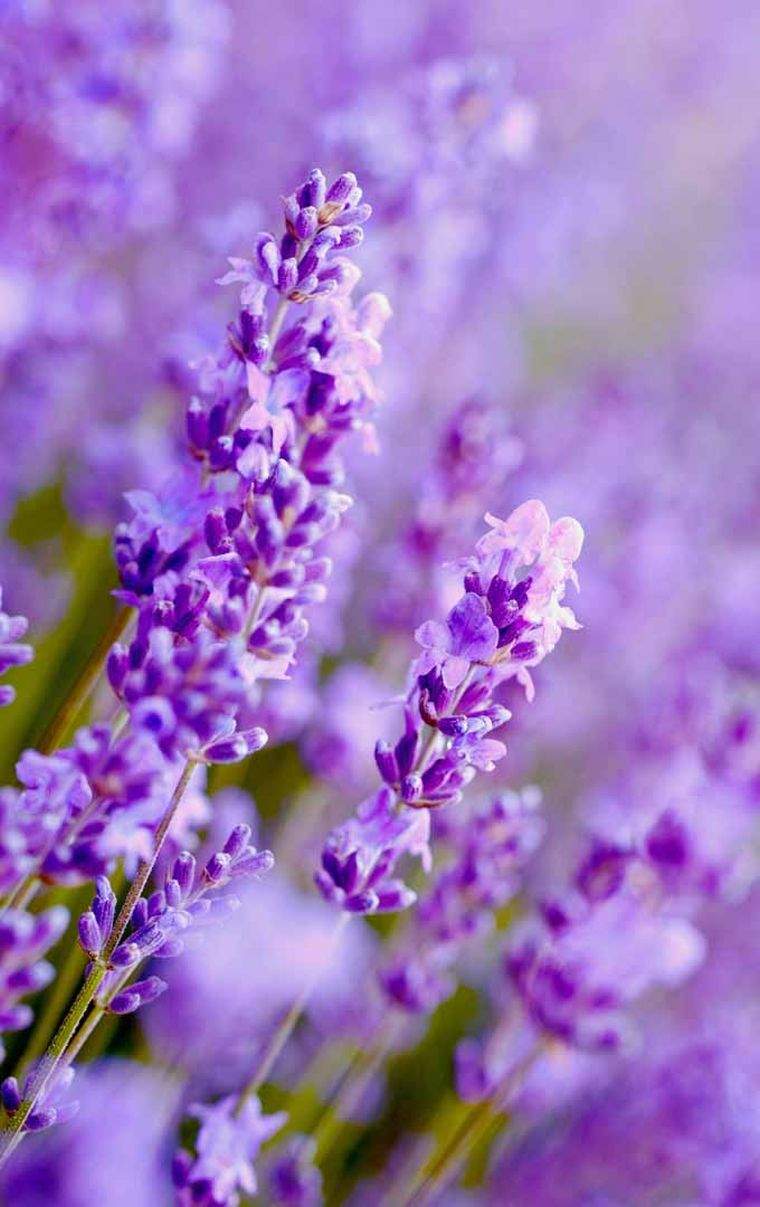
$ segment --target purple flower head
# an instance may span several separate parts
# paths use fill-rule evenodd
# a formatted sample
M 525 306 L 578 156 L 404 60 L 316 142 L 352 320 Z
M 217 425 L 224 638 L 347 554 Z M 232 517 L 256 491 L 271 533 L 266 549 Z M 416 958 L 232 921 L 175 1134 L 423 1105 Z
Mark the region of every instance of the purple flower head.
M 34 649 L 20 640 L 26 633 L 29 623 L 23 615 L 10 615 L 2 611 L 2 588 L 0 588 L 0 676 L 12 667 L 26 665 L 34 658 Z M 0 685 L 0 708 L 11 704 L 15 698 L 15 689 L 8 685 Z
M 414 914 L 411 934 L 403 949 L 380 974 L 380 983 L 386 995 L 396 1006 L 413 1013 L 430 1012 L 453 991 L 456 983 L 449 971 L 466 945 L 486 934 L 494 926 L 494 912 L 518 892 L 523 868 L 543 838 L 544 824 L 538 808 L 540 797 L 535 789 L 527 789 L 521 794 L 505 794 L 454 823 L 446 841 L 451 857 L 438 872 Z
M 443 624 L 428 621 L 415 634 L 424 651 L 411 667 L 412 684 L 404 705 L 404 730 L 394 745 L 382 739 L 375 746 L 375 762 L 385 788 L 357 811 L 356 817 L 331 833 L 326 842 L 316 880 L 323 894 L 354 913 L 403 908 L 413 899 L 401 882 L 386 883 L 384 896 L 373 889 L 395 865 L 400 850 L 367 832 L 366 821 L 376 814 L 387 829 L 392 821 L 413 833 L 410 813 L 461 800 L 462 791 L 479 772 L 490 772 L 507 751 L 503 743 L 491 736 L 512 714 L 494 700 L 494 690 L 503 679 L 522 672 L 527 661 L 537 660 L 538 643 L 519 639 L 538 630 L 524 614 L 530 599 L 531 578 L 517 579 L 513 568 L 551 546 L 552 558 L 561 548 L 566 577 L 572 573 L 572 559 L 580 550 L 575 521 L 560 521 L 552 528 L 542 504 L 526 504 L 504 523 L 497 539 L 490 533 L 479 542 L 474 559 L 467 561 L 463 595 Z M 508 553 L 502 541 L 513 542 Z
M 335 902 L 349 912 L 367 914 L 404 909 L 416 899 L 416 895 L 393 875 L 397 863 L 403 854 L 419 857 L 425 870 L 429 870 L 431 858 L 428 843 L 430 826 L 428 811 L 396 806 L 394 795 L 386 788 L 382 788 L 357 808 L 355 816 L 331 833 L 322 852 L 322 867 L 316 874 L 316 883 L 327 900 Z
M 505 521 L 487 513 L 490 530 L 477 544 L 475 557 L 465 563 L 465 583 L 487 601 L 489 613 L 499 630 L 497 663 L 501 679 L 514 675 L 524 685 L 529 698 L 534 694 L 529 668 L 538 664 L 557 644 L 563 628 L 577 629 L 579 625 L 571 609 L 562 602 L 567 581 L 578 585 L 574 565 L 582 549 L 584 531 L 575 519 L 566 517 L 552 523 L 543 504 L 537 500 L 531 500 L 517 508 Z
M 254 1164 L 261 1146 L 285 1124 L 288 1115 L 283 1111 L 268 1116 L 262 1115 L 261 1104 L 256 1096 L 249 1097 L 239 1110 L 235 1095 L 220 1099 L 215 1105 L 198 1104 L 190 1108 L 189 1114 L 201 1122 L 195 1143 L 196 1157 L 182 1151 L 175 1159 L 173 1171 L 179 1207 L 238 1207 L 242 1193 L 249 1195 L 256 1193 L 257 1183 Z
M 82 807 L 68 808 L 64 821 L 42 862 L 41 869 L 46 879 L 59 883 L 73 883 L 109 872 L 117 858 L 124 857 L 129 862 L 148 853 L 153 831 L 165 807 L 164 784 L 166 761 L 152 737 L 146 733 L 128 733 L 114 741 L 110 726 L 96 725 L 78 731 L 72 747 L 60 751 L 57 757 L 79 771 L 88 785 L 88 798 Z
M 439 671 L 446 689 L 452 691 L 461 685 L 473 663 L 488 663 L 497 648 L 499 632 L 488 614 L 485 603 L 479 595 L 467 592 L 452 609 L 444 625 L 430 620 L 418 628 L 414 638 L 424 651 L 415 666 L 420 677 L 435 669 Z
M 253 260 L 231 260 L 232 269 L 218 283 L 225 284 L 238 282 L 243 285 L 241 300 L 255 315 L 261 307 L 266 290 L 272 289 L 289 301 L 302 304 L 334 292 L 349 291 L 359 274 L 350 261 L 335 253 L 356 247 L 362 240 L 362 226 L 370 216 L 371 208 L 362 199 L 362 191 L 352 173 L 345 173 L 328 186 L 320 169 L 314 169 L 302 186 L 284 199 L 285 233 L 278 241 L 270 232 L 262 232 L 256 237 Z
M 35 871 L 50 857 L 61 837 L 87 813 L 92 801 L 92 790 L 84 773 L 71 762 L 65 751 L 52 755 L 44 755 L 29 749 L 21 757 L 15 769 L 22 786 L 21 790 L 5 789 L 0 792 L 0 818 L 2 822 L 3 842 L 0 851 L 0 880 L 6 888 L 14 887 L 29 873 Z
M 188 946 L 198 941 L 203 928 L 229 917 L 241 904 L 233 889 L 247 880 L 255 880 L 272 868 L 274 861 L 270 851 L 256 849 L 252 844 L 250 826 L 240 822 L 230 832 L 224 844 L 200 866 L 189 851 L 180 852 L 169 867 L 162 888 L 138 900 L 133 911 L 128 932 L 107 958 L 109 971 L 99 992 L 100 1003 L 115 1014 L 131 1013 L 159 996 L 167 987 L 158 976 L 127 983 L 128 979 L 147 958 L 171 959 L 181 955 Z M 97 892 L 90 909 L 81 916 L 79 922 L 79 943 L 92 959 L 100 959 L 107 945 L 113 922 L 113 893 L 104 877 L 98 881 Z
M 108 659 L 108 674 L 112 689 L 129 710 L 135 728 L 150 735 L 166 757 L 171 759 L 180 754 L 201 758 L 211 757 L 214 744 L 234 734 L 236 717 L 247 701 L 248 687 L 241 669 L 242 651 L 237 644 L 215 641 L 207 631 L 201 631 L 191 641 L 177 643 L 167 628 L 151 630 L 147 644 L 137 639 L 130 647 L 114 646 Z M 224 761 L 230 760 L 225 746 Z

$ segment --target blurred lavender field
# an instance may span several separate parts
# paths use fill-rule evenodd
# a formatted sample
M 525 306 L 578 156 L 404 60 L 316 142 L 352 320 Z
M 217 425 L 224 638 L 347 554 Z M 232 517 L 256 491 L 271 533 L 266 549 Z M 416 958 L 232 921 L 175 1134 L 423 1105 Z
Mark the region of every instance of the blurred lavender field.
M 514 10 L 490 0 L 382 5 L 293 0 L 0 0 L 0 674 L 0 1024 L 3 1034 L 0 1196 L 15 1207 L 280 1204 L 727 1207 L 760 1202 L 760 886 L 760 544 L 760 456 L 758 7 L 744 0 L 547 1 Z

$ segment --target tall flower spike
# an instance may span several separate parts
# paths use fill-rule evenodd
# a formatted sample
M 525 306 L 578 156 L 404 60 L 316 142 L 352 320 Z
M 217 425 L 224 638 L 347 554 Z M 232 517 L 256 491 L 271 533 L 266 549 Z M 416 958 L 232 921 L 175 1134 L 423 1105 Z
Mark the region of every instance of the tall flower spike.
M 416 895 L 392 874 L 402 853 L 418 854 L 429 867 L 429 808 L 460 800 L 462 791 L 479 771 L 490 771 L 507 752 L 502 742 L 491 736 L 511 715 L 493 696 L 500 683 L 516 676 L 533 695 L 528 668 L 536 666 L 555 646 L 563 628 L 579 627 L 571 610 L 562 603 L 567 580 L 576 581 L 574 565 L 582 546 L 583 532 L 576 520 L 567 518 L 551 523 L 543 503 L 534 500 L 519 507 L 506 521 L 488 515 L 490 530 L 477 544 L 474 556 L 464 563 L 464 592 L 443 623 L 428 620 L 415 633 L 422 652 L 411 667 L 412 683 L 404 705 L 404 730 L 394 745 L 379 741 L 374 755 L 384 786 L 357 809 L 355 816 L 328 835 L 315 881 L 325 897 L 349 912 L 369 914 L 406 908 Z

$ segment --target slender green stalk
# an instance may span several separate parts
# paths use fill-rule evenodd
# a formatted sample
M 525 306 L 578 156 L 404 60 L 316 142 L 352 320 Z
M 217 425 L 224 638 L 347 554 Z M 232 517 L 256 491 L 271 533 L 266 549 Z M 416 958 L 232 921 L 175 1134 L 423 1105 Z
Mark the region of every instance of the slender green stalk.
M 88 660 L 58 713 L 43 734 L 38 746 L 39 751 L 44 754 L 50 754 L 62 743 L 94 689 L 102 671 L 105 660 L 112 645 L 122 634 L 130 618 L 131 610 L 125 606 L 115 613 L 111 623 Z
M 19 883 L 9 895 L 0 908 L 0 919 L 8 909 L 25 909 L 32 901 L 41 885 L 36 873 L 31 873 Z
M 467 1152 L 476 1141 L 487 1132 L 493 1124 L 493 1108 L 489 1099 L 479 1103 L 466 1106 L 458 1123 L 443 1144 L 434 1155 L 430 1163 L 422 1169 L 407 1193 L 392 1201 L 392 1207 L 426 1207 L 445 1187 L 457 1171 Z

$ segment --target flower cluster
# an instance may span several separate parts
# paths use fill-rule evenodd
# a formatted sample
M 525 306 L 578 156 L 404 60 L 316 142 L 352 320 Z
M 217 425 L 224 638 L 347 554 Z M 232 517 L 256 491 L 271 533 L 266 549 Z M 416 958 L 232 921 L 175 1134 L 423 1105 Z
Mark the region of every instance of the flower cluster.
M 572 609 L 562 603 L 567 581 L 575 581 L 574 563 L 581 551 L 583 532 L 576 520 L 565 518 L 552 524 L 543 504 L 531 500 L 503 521 L 489 515 L 490 530 L 477 544 L 474 556 L 465 563 L 464 592 L 444 622 L 428 621 L 417 630 L 416 638 L 423 651 L 412 666 L 413 683 L 404 705 L 404 731 L 394 745 L 378 741 L 375 758 L 384 786 L 357 810 L 355 817 L 329 834 L 315 880 L 324 896 L 350 912 L 367 913 L 405 909 L 417 896 L 392 874 L 403 853 L 420 854 L 428 867 L 429 809 L 456 802 L 478 771 L 491 771 L 507 751 L 502 742 L 489 736 L 509 719 L 510 711 L 493 699 L 498 684 L 516 676 L 532 695 L 530 672 L 556 644 L 563 628 L 578 628 Z
M 338 447 L 348 436 L 363 431 L 369 438 L 376 393 L 369 373 L 380 356 L 378 338 L 390 310 L 382 296 L 370 295 L 354 306 L 350 294 L 360 275 L 337 250 L 356 246 L 369 210 L 352 175 L 346 173 L 329 187 L 318 169 L 284 203 L 286 232 L 278 243 L 270 233 L 258 236 L 254 261 L 237 261 L 222 282 L 242 281 L 241 308 L 221 353 L 198 364 L 195 393 L 187 409 L 188 465 L 160 498 L 143 491 L 129 495 L 134 518 L 117 529 L 116 552 L 123 601 L 139 609 L 138 634 L 129 648 L 116 646 L 109 662 L 110 684 L 129 710 L 134 725 L 151 733 L 167 758 L 180 753 L 209 761 L 235 761 L 260 746 L 261 734 L 247 719 L 261 679 L 284 678 L 308 632 L 307 609 L 325 598 L 332 565 L 322 548 L 352 500 L 341 489 L 345 474 Z M 286 311 L 296 302 L 299 316 L 289 322 Z
M 663 905 L 655 878 L 634 858 L 627 858 L 616 849 L 594 849 L 579 871 L 577 896 L 544 903 L 542 928 L 513 943 L 506 959 L 506 971 L 530 1018 L 541 1029 L 575 1046 L 592 1050 L 611 1050 L 624 1044 L 628 1031 L 621 1009 L 653 985 L 676 985 L 698 966 L 704 955 L 704 940 L 688 920 L 672 915 Z
M 196 928 L 222 919 L 239 906 L 239 900 L 229 888 L 247 878 L 256 878 L 274 865 L 270 851 L 258 851 L 251 844 L 251 828 L 241 822 L 232 831 L 221 849 L 214 852 L 199 870 L 194 855 L 185 850 L 175 859 L 167 874 L 162 888 L 138 900 L 132 914 L 129 932 L 114 946 L 111 942 L 115 916 L 116 897 L 106 877 L 98 879 L 96 893 L 89 909 L 80 916 L 78 923 L 79 944 L 93 962 L 105 961 L 109 970 L 99 990 L 97 1001 L 112 1014 L 130 1014 L 160 995 L 167 986 L 156 976 L 127 983 L 130 976 L 149 958 L 174 958 L 182 954 L 187 943 L 197 937 Z
M 223 1098 L 212 1105 L 199 1104 L 190 1108 L 189 1114 L 201 1122 L 195 1142 L 196 1155 L 181 1149 L 174 1158 L 173 1173 L 178 1207 L 237 1207 L 241 1200 L 240 1192 L 249 1195 L 257 1193 L 257 1181 L 253 1163 L 262 1145 L 283 1126 L 287 1118 L 285 1112 L 263 1115 L 258 1097 L 250 1096 L 242 1105 L 233 1096 Z

